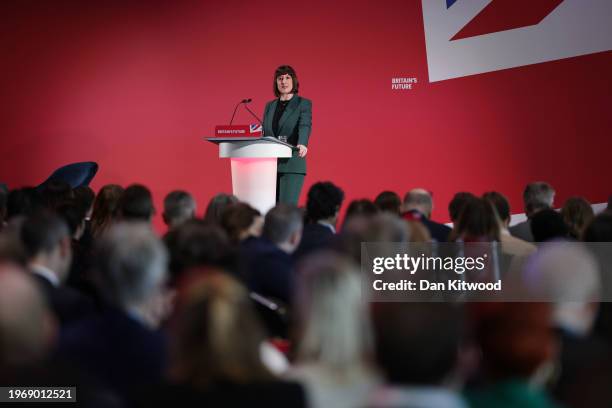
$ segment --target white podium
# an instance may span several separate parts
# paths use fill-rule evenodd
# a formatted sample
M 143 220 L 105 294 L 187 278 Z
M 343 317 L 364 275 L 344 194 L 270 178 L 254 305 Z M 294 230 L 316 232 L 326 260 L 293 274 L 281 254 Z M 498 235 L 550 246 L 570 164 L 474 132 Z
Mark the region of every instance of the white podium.
M 273 137 L 213 137 L 206 140 L 219 145 L 219 158 L 229 158 L 231 164 L 232 186 L 233 194 L 240 200 L 245 202 L 260 211 L 263 215 L 276 204 L 277 158 L 288 158 L 292 156 L 292 146 Z

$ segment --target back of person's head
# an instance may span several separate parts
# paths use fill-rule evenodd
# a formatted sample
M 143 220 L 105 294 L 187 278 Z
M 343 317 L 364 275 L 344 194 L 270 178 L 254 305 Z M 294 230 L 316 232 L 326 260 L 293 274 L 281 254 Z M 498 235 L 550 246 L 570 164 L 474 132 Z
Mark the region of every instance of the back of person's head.
M 23 187 L 25 188 L 11 190 L 7 198 L 7 221 L 14 217 L 22 215 L 26 217 L 39 211 L 44 207 L 44 202 L 38 190 L 32 187 Z
M 221 219 L 221 226 L 226 232 L 233 243 L 238 243 L 249 236 L 257 236 L 261 235 L 261 230 L 263 226 L 263 219 L 260 212 L 246 203 L 239 202 L 228 205 L 223 212 Z
M 381 211 L 386 212 L 390 212 L 394 214 L 399 215 L 401 211 L 401 207 L 402 205 L 401 200 L 398 194 L 392 191 L 383 191 L 375 198 L 374 203 Z
M 73 192 L 71 186 L 66 181 L 58 179 L 52 179 L 47 184 L 46 182 L 41 191 L 42 196 L 44 201 L 47 208 L 51 210 L 56 210 L 58 206 L 62 204 L 67 200 L 73 198 Z
M 561 210 L 561 214 L 564 221 L 568 227 L 570 236 L 576 239 L 581 237 L 584 229 L 591 221 L 594 217 L 594 212 L 589 202 L 585 199 L 581 197 L 572 197 L 566 200 Z
M 154 296 L 158 294 L 166 278 L 167 258 L 166 249 L 147 224 L 135 223 L 119 223 L 111 227 L 96 244 L 94 259 L 95 278 L 102 295 L 109 304 L 124 310 L 144 304 Z
M 554 359 L 557 350 L 555 334 L 553 330 L 552 317 L 552 304 L 543 302 L 536 303 L 518 302 L 489 302 L 474 305 L 473 314 L 475 338 L 479 345 L 481 350 L 485 376 L 494 380 L 517 379 L 531 379 L 544 366 Z
M 56 336 L 57 327 L 56 320 L 50 312 L 41 291 L 24 270 L 13 265 L 0 264 L 0 367 L 30 365 L 41 362 L 48 355 Z
M 234 270 L 235 254 L 228 236 L 220 226 L 196 219 L 187 221 L 166 235 L 165 242 L 170 254 L 170 261 L 169 268 L 171 275 L 171 283 L 173 284 L 180 279 L 182 275 L 197 267 L 218 267 L 227 270 Z
M 0 264 L 8 264 L 26 268 L 28 259 L 24 248 L 20 238 L 20 233 L 21 225 L 16 227 L 11 225 L 0 232 Z
M 83 208 L 87 219 L 91 217 L 93 210 L 93 206 L 95 199 L 95 193 L 91 187 L 82 185 L 78 187 L 73 190 L 74 197 L 79 206 Z
M 453 197 L 449 203 L 448 208 L 450 218 L 453 223 L 457 222 L 466 203 L 471 200 L 478 197 L 473 194 L 469 192 L 457 192 Z
M 403 211 L 417 210 L 430 219 L 433 208 L 433 200 L 432 196 L 430 192 L 422 188 L 415 188 L 406 193 L 404 197 L 403 204 Z
M 320 220 L 336 218 L 344 199 L 344 192 L 338 187 L 330 182 L 326 181 L 324 182 L 319 182 L 312 185 L 308 192 L 306 206 L 306 217 L 311 222 L 316 222 Z
M 0 231 L 2 228 L 2 226 L 6 220 L 7 212 L 8 190 L 5 185 L 1 185 L 0 190 Z
M 554 200 L 555 191 L 551 185 L 545 182 L 534 182 L 526 185 L 523 194 L 524 207 L 526 215 L 530 217 L 539 210 L 552 208 Z
M 425 303 L 389 302 L 374 304 L 373 315 L 376 360 L 389 383 L 397 385 L 418 385 L 439 386 L 452 374 L 457 365 L 459 349 L 463 341 L 464 317 L 460 305 L 448 303 Z
M 549 208 L 541 210 L 531 217 L 531 230 L 534 238 L 534 242 L 543 242 L 555 239 L 564 239 L 569 237 L 569 230 L 562 217 L 557 211 Z
M 612 242 L 612 214 L 604 212 L 595 216 L 591 222 L 587 225 L 582 237 L 582 240 L 586 242 Z
M 266 238 L 273 243 L 278 245 L 289 242 L 293 246 L 297 247 L 301 234 L 303 225 L 302 214 L 301 210 L 293 205 L 281 203 L 272 208 L 265 216 L 262 236 Z
M 200 389 L 205 389 L 215 384 L 227 382 L 243 384 L 273 379 L 271 375 L 261 362 L 260 349 L 265 334 L 259 323 L 246 289 L 227 274 L 216 270 L 206 270 L 192 275 L 180 286 L 175 315 L 172 321 L 172 376 L 174 381 Z
M 483 193 L 482 198 L 486 200 L 492 204 L 503 226 L 507 226 L 510 220 L 511 216 L 510 211 L 510 206 L 507 198 L 501 193 L 494 191 Z
M 176 227 L 187 220 L 195 217 L 196 209 L 196 203 L 193 197 L 187 192 L 181 190 L 177 190 L 169 193 L 164 200 L 163 221 L 171 228 Z
M 119 207 L 120 213 L 123 220 L 132 221 L 151 221 L 155 211 L 153 203 L 153 199 L 150 190 L 145 186 L 138 184 L 134 184 L 127 187 L 123 193 L 120 200 Z
M 124 190 L 120 185 L 109 184 L 102 187 L 95 198 L 91 222 L 92 226 L 92 234 L 97 237 L 101 235 L 118 216 L 119 210 L 119 203 Z
M 54 213 L 46 211 L 42 211 L 25 219 L 21 227 L 20 235 L 24 248 L 29 259 L 31 259 L 43 253 L 49 254 L 58 249 L 64 241 L 70 242 L 70 233 L 67 224 L 61 217 Z
M 72 199 L 64 202 L 57 207 L 57 213 L 66 223 L 69 229 L 71 238 L 80 239 L 84 231 L 85 224 L 86 210 L 83 206 L 74 199 Z
M 472 240 L 499 241 L 500 237 L 500 226 L 497 219 L 494 208 L 490 202 L 484 199 L 475 197 L 466 201 L 463 206 L 461 213 L 454 226 L 453 235 L 456 239 L 460 238 L 465 241 Z
M 365 240 L 368 242 L 406 242 L 410 241 L 410 230 L 406 221 L 389 213 L 385 212 L 386 213 L 381 213 L 371 218 L 365 233 Z
M 298 279 L 296 299 L 297 326 L 296 335 L 298 361 L 306 363 L 316 363 L 330 369 L 350 374 L 351 369 L 364 364 L 366 356 L 370 354 L 372 345 L 371 326 L 367 309 L 367 303 L 363 302 L 361 294 L 360 273 L 356 264 L 348 258 L 332 252 L 320 252 L 304 258 L 299 264 L 297 273 Z
M 592 328 L 597 312 L 596 304 L 601 298 L 602 287 L 599 268 L 596 259 L 582 244 L 571 242 L 562 241 L 545 243 L 527 261 L 524 267 L 523 274 L 524 281 L 528 284 L 531 291 L 542 299 L 554 303 L 554 321 L 557 326 L 567 330 L 572 334 L 581 336 L 588 335 Z
M 378 208 L 371 200 L 367 199 L 358 199 L 350 202 L 347 208 L 345 216 L 345 222 L 351 218 L 357 216 L 369 217 L 373 216 L 379 212 Z
M 212 198 L 208 204 L 204 216 L 204 220 L 209 223 L 220 224 L 222 215 L 225 208 L 230 204 L 238 202 L 238 199 L 234 195 L 222 193 L 219 193 Z

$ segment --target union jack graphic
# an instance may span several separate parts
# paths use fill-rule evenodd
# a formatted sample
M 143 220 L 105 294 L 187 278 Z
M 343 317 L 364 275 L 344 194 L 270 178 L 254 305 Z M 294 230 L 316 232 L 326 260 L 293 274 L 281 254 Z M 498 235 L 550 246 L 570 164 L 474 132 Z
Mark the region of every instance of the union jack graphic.
M 612 1 L 607 0 L 422 0 L 429 78 L 431 82 L 573 57 L 612 50 Z
M 262 132 L 262 125 L 260 124 L 250 124 L 250 128 L 249 130 L 250 134 L 254 134 L 258 133 L 261 134 Z

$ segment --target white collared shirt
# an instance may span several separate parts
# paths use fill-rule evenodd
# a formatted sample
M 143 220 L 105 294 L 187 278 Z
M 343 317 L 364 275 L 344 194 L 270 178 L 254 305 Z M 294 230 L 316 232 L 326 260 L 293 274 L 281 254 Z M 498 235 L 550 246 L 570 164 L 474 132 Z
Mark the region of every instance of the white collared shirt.
M 59 279 L 55 273 L 50 269 L 43 265 L 37 264 L 31 264 L 30 267 L 31 271 L 35 274 L 41 276 L 47 280 L 55 287 L 59 287 L 60 283 Z
M 336 234 L 336 230 L 334 226 L 331 224 L 327 222 L 320 220 L 316 222 L 317 223 L 324 226 L 328 228 L 332 231 L 332 233 Z

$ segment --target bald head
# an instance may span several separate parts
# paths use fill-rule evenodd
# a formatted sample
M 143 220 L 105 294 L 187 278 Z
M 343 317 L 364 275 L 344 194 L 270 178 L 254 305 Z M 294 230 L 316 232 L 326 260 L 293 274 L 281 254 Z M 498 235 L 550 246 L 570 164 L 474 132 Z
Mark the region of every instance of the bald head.
M 0 267 L 0 365 L 16 365 L 33 363 L 44 358 L 55 337 L 55 320 L 51 314 L 38 288 L 25 271 L 11 265 L 3 264 Z
M 403 207 L 403 211 L 407 211 L 416 210 L 422 213 L 428 218 L 430 218 L 433 207 L 433 202 L 431 194 L 426 190 L 422 188 L 416 188 L 411 190 L 404 196 Z

